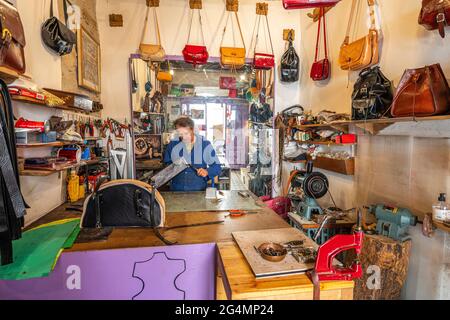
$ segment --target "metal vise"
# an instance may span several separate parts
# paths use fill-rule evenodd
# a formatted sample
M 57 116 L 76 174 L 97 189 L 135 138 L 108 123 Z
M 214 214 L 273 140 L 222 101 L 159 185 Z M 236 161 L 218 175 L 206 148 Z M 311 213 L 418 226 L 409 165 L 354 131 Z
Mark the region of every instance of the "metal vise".
M 408 209 L 391 207 L 384 205 L 379 204 L 377 205 L 370 206 L 369 211 L 376 216 L 377 220 L 377 225 L 376 230 L 379 235 L 383 235 L 398 241 L 405 241 L 411 238 L 408 233 L 409 226 L 415 226 L 417 223 L 417 217 L 413 215 Z

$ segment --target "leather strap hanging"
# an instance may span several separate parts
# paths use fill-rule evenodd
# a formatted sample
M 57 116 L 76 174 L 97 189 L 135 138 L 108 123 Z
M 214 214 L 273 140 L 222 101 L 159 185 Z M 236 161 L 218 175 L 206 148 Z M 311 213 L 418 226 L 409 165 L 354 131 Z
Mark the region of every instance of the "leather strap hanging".
M 320 8 L 321 12 L 319 16 L 318 27 L 315 56 L 314 62 L 317 62 L 318 60 L 319 47 L 321 28 L 321 22 L 323 19 L 323 31 L 324 43 L 324 47 L 325 59 L 329 58 L 328 57 L 327 41 L 326 32 L 326 22 L 325 13 L 323 8 Z
M 207 45 L 206 44 L 203 27 L 201 13 L 201 4 L 200 2 L 200 7 L 198 10 L 199 16 L 199 20 L 201 32 L 202 37 L 203 45 Z M 192 12 L 191 18 L 189 26 L 188 38 L 187 42 L 189 45 L 190 41 L 191 33 L 193 21 L 195 10 L 193 10 L 198 8 L 192 8 L 191 6 Z
M 244 49 L 246 49 L 245 42 L 242 31 L 241 27 L 237 13 L 237 11 L 234 11 L 235 16 L 237 21 L 238 27 L 243 45 Z M 224 41 L 227 28 L 228 23 L 231 13 L 231 11 L 230 11 L 227 16 L 227 18 L 223 32 L 220 47 L 222 47 Z M 236 43 L 234 43 L 234 46 L 236 46 Z
M 156 12 L 155 7 L 153 7 L 153 12 L 155 23 L 157 34 L 157 44 L 160 45 L 161 45 L 161 38 L 158 19 Z M 152 6 L 148 6 L 147 9 L 146 17 L 143 30 L 142 33 L 141 39 L 141 43 L 144 43 L 145 33 L 146 31 L 149 18 L 150 8 Z

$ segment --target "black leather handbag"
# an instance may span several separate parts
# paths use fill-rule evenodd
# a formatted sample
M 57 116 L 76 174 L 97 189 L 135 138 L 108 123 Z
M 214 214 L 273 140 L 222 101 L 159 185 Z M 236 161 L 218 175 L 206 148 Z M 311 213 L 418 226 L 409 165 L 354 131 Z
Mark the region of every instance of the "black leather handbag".
M 299 73 L 300 61 L 299 57 L 294 48 L 292 39 L 293 38 L 289 37 L 289 46 L 287 50 L 283 55 L 281 59 L 280 77 L 282 82 L 295 82 L 299 80 Z
M 157 190 L 144 182 L 132 180 L 117 180 L 104 183 L 98 183 L 95 192 L 85 200 L 83 214 L 81 220 L 81 228 L 120 227 L 163 227 L 165 222 L 165 205 L 164 200 Z
M 72 31 L 63 23 L 54 16 L 53 11 L 53 0 L 51 0 L 50 17 L 46 22 L 42 25 L 41 32 L 42 39 L 45 45 L 52 51 L 60 55 L 61 56 L 69 54 L 72 52 L 73 47 L 76 43 L 76 34 Z M 67 22 L 67 5 L 66 0 L 64 0 L 64 13 L 65 19 Z
M 269 104 L 265 103 L 259 105 L 255 103 L 253 103 L 250 108 L 250 121 L 254 122 L 255 123 L 266 123 L 273 117 L 273 113 L 271 109 Z
M 391 106 L 393 99 L 393 89 L 392 82 L 385 77 L 378 66 L 374 66 L 365 69 L 360 72 L 359 77 L 354 86 L 354 90 L 352 96 L 352 119 L 357 120 L 378 119 L 382 117 L 390 117 L 390 112 L 388 112 Z

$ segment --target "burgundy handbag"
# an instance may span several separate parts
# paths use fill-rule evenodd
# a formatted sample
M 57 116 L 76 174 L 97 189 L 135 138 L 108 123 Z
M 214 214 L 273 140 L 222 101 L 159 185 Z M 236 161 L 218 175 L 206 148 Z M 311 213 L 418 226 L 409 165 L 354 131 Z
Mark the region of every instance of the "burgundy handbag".
M 438 29 L 441 36 L 443 39 L 445 36 L 445 26 L 450 26 L 450 0 L 422 0 L 422 8 L 419 17 L 419 24 L 424 26 L 428 30 L 434 30 Z
M 184 48 L 182 54 L 183 52 L 184 61 L 191 64 L 196 65 L 202 65 L 207 63 L 209 56 L 207 49 L 205 45 L 205 39 L 203 31 L 202 20 L 201 15 L 201 11 L 202 10 L 198 9 L 199 15 L 200 29 L 201 29 L 203 44 L 202 46 L 198 45 L 191 45 L 189 44 L 192 26 L 193 18 L 196 10 L 192 9 L 192 12 L 190 24 L 187 44 Z
M 285 9 L 304 9 L 320 7 L 330 7 L 336 5 L 341 0 L 283 0 L 283 5 Z
M 0 66 L 22 75 L 26 70 L 24 48 L 26 44 L 23 26 L 20 17 L 19 13 L 15 7 L 4 0 L 0 0 L 0 10 L 2 19 L 0 19 L 1 36 L 0 43 Z
M 321 12 L 319 16 L 318 26 L 318 30 L 316 46 L 315 59 L 311 69 L 310 78 L 315 81 L 320 81 L 328 79 L 330 75 L 330 63 L 328 59 L 327 45 L 326 36 L 326 21 L 325 12 L 323 8 L 321 8 Z M 318 61 L 319 44 L 321 28 L 321 22 L 323 19 L 324 31 L 324 41 L 325 59 Z
M 254 69 L 267 70 L 274 68 L 275 62 L 274 52 L 269 26 L 267 15 L 265 15 L 266 23 L 272 52 L 271 54 L 265 53 L 257 53 L 256 50 L 258 42 L 259 36 L 259 29 L 262 15 L 258 14 L 257 31 L 254 50 L 254 59 L 253 66 L 254 64 Z

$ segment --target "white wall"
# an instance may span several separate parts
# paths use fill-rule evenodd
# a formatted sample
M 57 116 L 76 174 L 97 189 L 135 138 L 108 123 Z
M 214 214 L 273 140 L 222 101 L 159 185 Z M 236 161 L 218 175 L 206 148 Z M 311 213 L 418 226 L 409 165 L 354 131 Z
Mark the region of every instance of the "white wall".
M 97 5 L 98 19 L 102 50 L 102 101 L 105 106 L 104 115 L 120 119 L 129 116 L 130 101 L 129 92 L 129 80 L 128 59 L 131 54 L 137 52 L 140 41 L 145 18 L 146 8 L 145 1 L 141 0 L 122 1 L 118 0 L 99 0 Z M 159 21 L 163 45 L 168 55 L 180 55 L 188 36 L 188 17 L 189 12 L 188 1 L 180 0 L 164 0 L 158 9 Z M 225 1 L 211 0 L 204 0 L 202 14 L 206 41 L 211 57 L 219 57 L 219 50 L 222 33 L 225 22 Z M 285 27 L 295 29 L 297 34 L 300 34 L 300 14 L 297 10 L 288 12 L 283 9 L 281 2 L 269 2 L 269 21 L 277 62 L 285 50 L 285 43 L 282 39 L 282 32 Z M 240 0 L 239 17 L 247 47 L 250 43 L 255 22 L 255 0 Z M 289 106 L 299 98 L 298 84 L 282 84 L 276 82 L 276 103 L 278 110 Z M 124 18 L 124 28 L 109 28 L 109 17 L 110 13 L 121 13 Z M 192 33 L 192 41 L 200 42 L 199 29 L 194 27 Z M 150 24 L 151 31 L 146 36 L 147 41 L 155 41 L 153 24 Z M 225 45 L 233 45 L 230 26 L 225 41 Z M 298 49 L 299 40 L 295 39 Z M 236 28 L 235 35 L 239 34 Z M 239 37 L 236 43 L 240 44 Z M 264 49 L 263 43 L 260 49 Z M 199 20 L 194 20 L 197 24 Z

